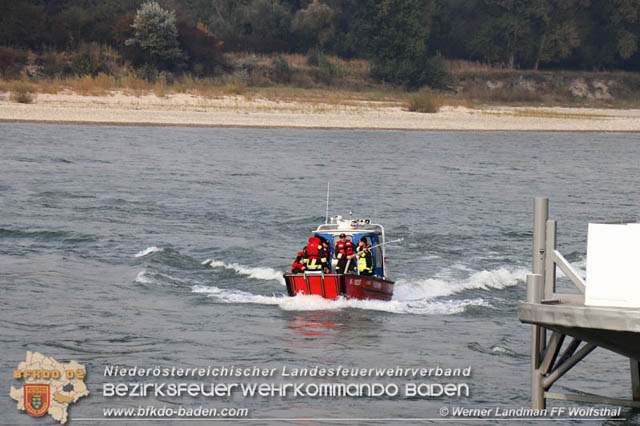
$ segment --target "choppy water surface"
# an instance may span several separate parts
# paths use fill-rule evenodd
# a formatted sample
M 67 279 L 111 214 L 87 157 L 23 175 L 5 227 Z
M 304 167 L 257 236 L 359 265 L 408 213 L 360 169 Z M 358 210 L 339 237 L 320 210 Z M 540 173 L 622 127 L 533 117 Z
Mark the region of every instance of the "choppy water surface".
M 8 397 L 12 371 L 30 349 L 63 360 L 73 359 L 87 365 L 90 396 L 71 407 L 71 419 L 101 417 L 103 406 L 137 406 L 137 400 L 110 400 L 100 395 L 105 365 L 178 366 L 226 365 L 271 367 L 354 366 L 358 367 L 473 366 L 470 398 L 453 401 L 459 405 L 517 407 L 529 405 L 529 328 L 516 320 L 517 301 L 527 297 L 523 281 L 530 264 L 533 196 L 549 196 L 552 217 L 559 220 L 559 248 L 578 269 L 584 271 L 588 221 L 637 220 L 640 212 L 640 146 L 637 135 L 505 133 L 447 133 L 62 126 L 2 124 L 0 140 L 0 298 L 2 304 L 1 361 L 2 423 L 32 423 Z M 312 297 L 287 298 L 282 276 L 314 227 L 324 220 L 326 182 L 332 182 L 331 213 L 371 217 L 385 225 L 389 239 L 405 239 L 389 249 L 389 276 L 397 282 L 393 301 L 327 301 Z M 251 408 L 253 418 L 335 417 L 340 418 L 438 417 L 438 408 L 452 402 L 446 399 L 354 398 L 236 399 L 236 406 Z M 586 362 L 553 388 L 562 391 L 582 390 L 617 397 L 630 396 L 628 362 L 599 348 Z

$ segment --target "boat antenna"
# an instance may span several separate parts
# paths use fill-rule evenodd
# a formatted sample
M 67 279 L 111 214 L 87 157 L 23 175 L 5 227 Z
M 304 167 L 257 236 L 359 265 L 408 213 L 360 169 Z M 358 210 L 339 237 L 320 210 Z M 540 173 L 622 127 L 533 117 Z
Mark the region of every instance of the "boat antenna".
M 329 206 L 330 187 L 330 182 L 328 182 L 327 187 L 326 209 L 325 224 L 328 224 Z

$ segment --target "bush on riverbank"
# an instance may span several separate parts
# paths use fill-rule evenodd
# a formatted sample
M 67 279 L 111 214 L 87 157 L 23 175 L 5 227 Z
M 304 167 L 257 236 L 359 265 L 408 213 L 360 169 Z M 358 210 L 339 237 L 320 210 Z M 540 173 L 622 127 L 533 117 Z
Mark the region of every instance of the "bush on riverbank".
M 33 102 L 34 98 L 32 92 L 26 84 L 18 83 L 13 86 L 10 92 L 10 100 L 17 103 L 29 104 Z
M 437 113 L 443 104 L 442 98 L 435 94 L 431 91 L 423 91 L 412 95 L 408 103 L 407 109 L 412 112 L 429 113 Z

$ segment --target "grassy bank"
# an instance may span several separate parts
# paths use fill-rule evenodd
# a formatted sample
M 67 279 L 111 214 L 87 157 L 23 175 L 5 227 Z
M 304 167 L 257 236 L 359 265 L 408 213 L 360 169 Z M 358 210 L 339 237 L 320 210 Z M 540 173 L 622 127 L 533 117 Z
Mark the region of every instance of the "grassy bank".
M 365 101 L 371 106 L 401 106 L 411 111 L 424 112 L 436 112 L 443 105 L 474 107 L 484 105 L 640 108 L 640 75 L 632 73 L 540 72 L 502 69 L 464 61 L 447 61 L 446 65 L 450 76 L 450 84 L 443 90 L 424 89 L 412 93 L 400 88 L 374 81 L 370 76 L 371 65 L 365 60 L 347 60 L 321 55 L 235 55 L 226 56 L 230 72 L 214 77 L 197 77 L 187 74 L 179 76 L 160 74 L 152 79 L 141 78 L 132 70 L 124 67 L 110 74 L 102 73 L 67 78 L 38 76 L 28 78 L 24 72 L 20 78 L 0 79 L 0 92 L 6 92 L 10 101 L 24 103 L 37 102 L 37 93 L 58 93 L 69 91 L 82 95 L 103 96 L 116 92 L 138 96 L 153 94 L 161 97 L 182 93 L 211 98 L 233 95 L 241 95 L 249 99 L 256 98 L 324 104 L 360 104 Z

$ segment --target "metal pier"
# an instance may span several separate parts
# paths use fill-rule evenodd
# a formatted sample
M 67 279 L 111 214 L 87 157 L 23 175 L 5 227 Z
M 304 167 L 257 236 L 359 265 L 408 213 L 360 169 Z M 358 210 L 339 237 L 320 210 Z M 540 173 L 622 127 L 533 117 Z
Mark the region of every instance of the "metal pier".
M 548 220 L 548 198 L 536 198 L 534 202 L 533 273 L 527 276 L 527 301 L 518 303 L 518 319 L 522 322 L 532 324 L 532 363 L 531 367 L 532 393 L 532 409 L 546 409 L 546 401 L 550 399 L 634 407 L 640 407 L 640 317 L 640 309 L 584 306 L 585 282 L 556 249 L 556 220 Z M 598 347 L 605 348 L 629 358 L 631 379 L 631 399 L 620 399 L 586 393 L 570 394 L 551 391 L 552 385 Z M 560 268 L 577 288 L 578 294 L 556 293 L 556 268 Z

